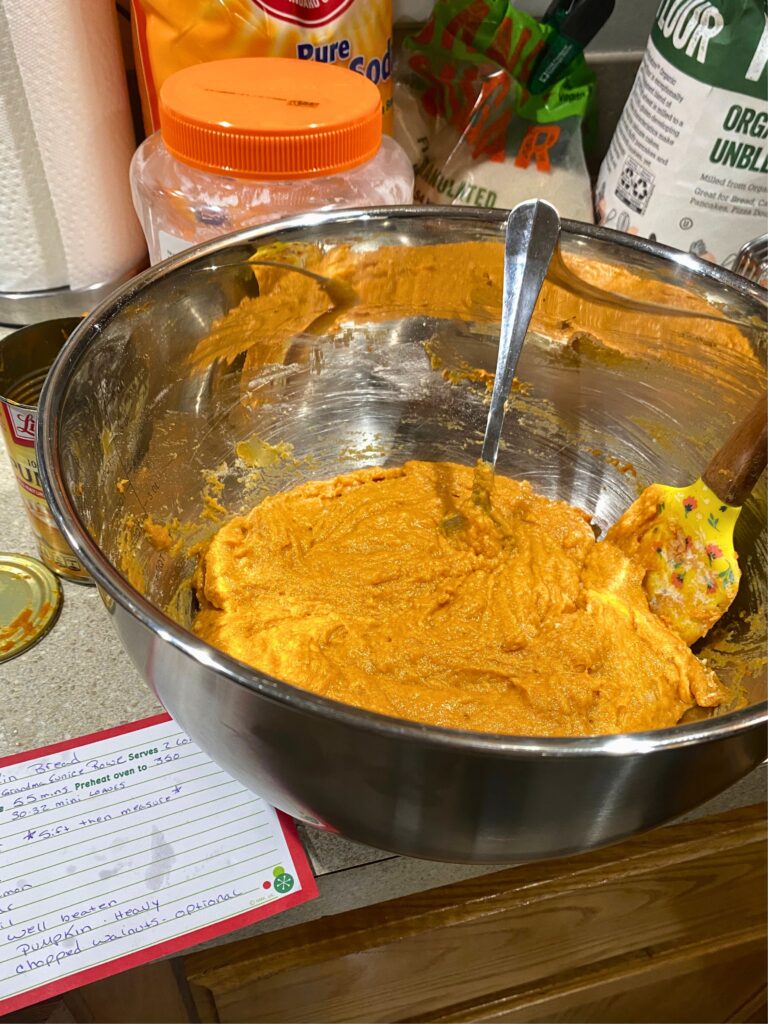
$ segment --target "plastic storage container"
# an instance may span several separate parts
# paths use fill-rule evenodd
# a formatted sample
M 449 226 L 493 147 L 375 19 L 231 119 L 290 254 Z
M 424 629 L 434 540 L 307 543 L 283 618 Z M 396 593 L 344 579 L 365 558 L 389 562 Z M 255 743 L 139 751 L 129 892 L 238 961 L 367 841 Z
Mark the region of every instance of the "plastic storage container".
M 147 240 L 152 264 L 190 246 L 234 230 L 307 210 L 412 203 L 414 170 L 406 154 L 394 140 L 382 134 L 381 100 L 377 88 L 360 74 L 330 65 L 282 58 L 242 58 L 200 64 L 175 73 L 166 80 L 160 92 L 160 129 L 137 149 L 131 165 L 131 184 L 134 203 Z

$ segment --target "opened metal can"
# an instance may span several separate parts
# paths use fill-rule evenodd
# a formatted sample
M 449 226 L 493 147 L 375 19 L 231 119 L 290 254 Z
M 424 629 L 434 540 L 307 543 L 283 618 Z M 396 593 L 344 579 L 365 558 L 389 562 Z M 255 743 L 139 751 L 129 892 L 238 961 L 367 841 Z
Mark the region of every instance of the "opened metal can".
M 17 330 L 0 340 L 0 424 L 24 505 L 33 529 L 42 561 L 60 577 L 85 584 L 92 582 L 58 529 L 45 499 L 39 475 L 35 447 L 38 398 L 50 367 L 69 336 L 80 322 L 80 318 L 62 318 L 43 322 Z

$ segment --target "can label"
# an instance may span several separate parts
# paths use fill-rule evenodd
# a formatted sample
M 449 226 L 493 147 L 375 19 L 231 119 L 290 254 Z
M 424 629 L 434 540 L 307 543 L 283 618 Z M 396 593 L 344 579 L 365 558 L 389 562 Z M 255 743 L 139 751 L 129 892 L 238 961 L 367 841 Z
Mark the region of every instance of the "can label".
M 34 448 L 36 428 L 36 418 L 34 413 L 21 406 L 15 406 L 3 405 L 8 419 L 8 424 L 11 435 L 16 444 L 24 446 L 30 445 Z
M 45 498 L 41 483 L 35 449 L 37 413 L 35 408 L 1 400 L 2 412 L 0 419 L 5 443 L 19 487 L 22 499 L 36 537 L 41 558 L 48 567 L 62 577 L 83 582 L 90 582 L 90 578 L 72 552 L 56 525 Z

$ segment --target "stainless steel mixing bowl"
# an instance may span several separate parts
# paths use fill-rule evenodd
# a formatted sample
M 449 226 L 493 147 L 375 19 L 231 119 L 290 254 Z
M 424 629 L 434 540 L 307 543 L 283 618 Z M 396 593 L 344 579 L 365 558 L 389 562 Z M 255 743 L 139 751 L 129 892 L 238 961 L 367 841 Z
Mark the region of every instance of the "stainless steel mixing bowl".
M 479 451 L 486 410 L 483 382 L 448 383 L 434 364 L 494 368 L 499 311 L 464 293 L 478 281 L 451 268 L 447 301 L 385 312 L 369 309 L 366 321 L 293 338 L 277 357 L 266 349 L 253 355 L 191 368 L 190 355 L 218 319 L 247 299 L 242 348 L 258 338 L 260 299 L 253 274 L 241 263 L 273 242 L 352 246 L 350 260 L 363 260 L 371 249 L 478 240 L 501 243 L 504 213 L 448 207 L 387 209 L 310 216 L 246 231 L 178 255 L 133 280 L 93 313 L 73 335 L 48 378 L 42 400 L 39 448 L 46 494 L 73 549 L 99 585 L 115 627 L 137 668 L 178 722 L 217 763 L 280 809 L 373 846 L 420 857 L 471 862 L 511 862 L 566 854 L 614 841 L 682 814 L 742 777 L 765 757 L 765 487 L 759 488 L 740 517 L 736 540 L 745 573 L 736 605 L 701 649 L 726 679 L 740 677 L 750 703 L 744 708 L 653 733 L 564 739 L 475 734 L 413 724 L 348 707 L 264 676 L 198 640 L 187 628 L 195 607 L 188 580 L 195 563 L 187 545 L 217 527 L 202 515 L 214 500 L 232 511 L 252 505 L 265 493 L 372 463 L 400 462 L 410 457 L 473 462 Z M 553 330 L 559 340 L 531 332 L 518 371 L 527 388 L 513 395 L 498 472 L 527 477 L 543 492 L 585 507 L 604 529 L 649 481 L 690 482 L 763 384 L 765 292 L 731 273 L 655 244 L 599 228 L 565 222 L 563 252 L 673 283 L 739 322 L 752 356 L 703 339 L 713 321 L 682 322 L 674 316 L 620 321 L 596 344 L 594 310 L 586 303 Z M 238 441 L 292 444 L 293 456 L 247 468 L 235 456 Z M 157 550 L 142 527 L 147 517 L 187 528 L 182 549 Z M 439 262 L 426 272 L 435 275 L 434 295 L 447 290 Z

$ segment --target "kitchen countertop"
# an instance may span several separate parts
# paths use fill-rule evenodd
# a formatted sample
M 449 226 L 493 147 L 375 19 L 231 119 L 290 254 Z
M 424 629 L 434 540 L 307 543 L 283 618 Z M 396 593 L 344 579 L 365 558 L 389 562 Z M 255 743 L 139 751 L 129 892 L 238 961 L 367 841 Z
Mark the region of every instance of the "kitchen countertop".
M 27 652 L 0 666 L 0 757 L 142 718 L 162 710 L 147 686 L 140 679 L 111 626 L 96 588 L 63 582 L 64 600 L 61 615 L 49 634 Z M 319 883 L 320 898 L 206 945 L 214 945 L 379 902 L 500 869 L 502 865 L 485 867 L 456 865 L 413 860 L 365 847 L 339 837 L 300 827 L 300 832 Z M 37 555 L 34 538 L 26 518 L 7 455 L 2 450 L 0 460 L 0 549 Z M 762 801 L 766 792 L 766 772 L 762 767 L 688 816 L 696 817 Z

